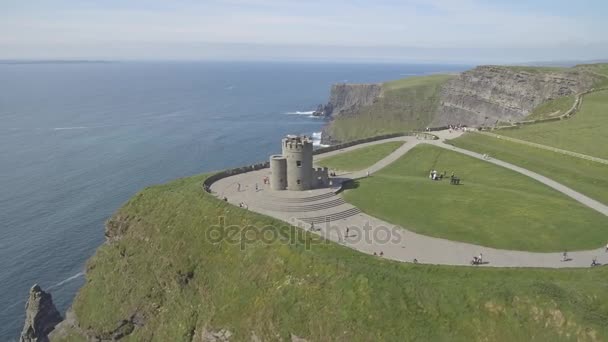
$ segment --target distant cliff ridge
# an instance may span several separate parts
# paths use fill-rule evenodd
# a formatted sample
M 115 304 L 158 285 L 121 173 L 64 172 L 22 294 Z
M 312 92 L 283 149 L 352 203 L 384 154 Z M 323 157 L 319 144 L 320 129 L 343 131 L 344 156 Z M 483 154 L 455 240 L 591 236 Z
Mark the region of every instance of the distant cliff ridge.
M 369 136 L 428 127 L 437 127 L 452 124 L 460 124 L 472 126 L 493 125 L 497 123 L 522 120 L 541 104 L 554 99 L 582 92 L 593 87 L 598 78 L 584 66 L 571 68 L 524 67 L 497 66 L 481 66 L 457 75 L 436 75 L 417 77 L 380 84 L 337 84 L 332 87 L 328 104 L 320 107 L 320 113 L 328 116 L 333 120 L 323 129 L 323 143 L 334 143 L 362 138 Z
M 371 105 L 382 94 L 382 84 L 348 84 L 342 83 L 333 85 L 330 92 L 330 99 L 327 105 L 324 106 L 322 114 L 330 116 L 357 112 L 355 111 L 361 107 Z
M 463 73 L 446 83 L 441 90 L 439 107 L 431 126 L 441 126 L 458 123 L 475 126 L 487 124 L 492 125 L 499 121 L 505 122 L 521 120 L 531 113 L 534 108 L 547 101 L 560 97 L 572 95 L 591 88 L 595 79 L 586 73 L 576 70 L 564 69 L 564 71 L 541 71 L 526 70 L 526 68 L 491 66 L 481 66 Z

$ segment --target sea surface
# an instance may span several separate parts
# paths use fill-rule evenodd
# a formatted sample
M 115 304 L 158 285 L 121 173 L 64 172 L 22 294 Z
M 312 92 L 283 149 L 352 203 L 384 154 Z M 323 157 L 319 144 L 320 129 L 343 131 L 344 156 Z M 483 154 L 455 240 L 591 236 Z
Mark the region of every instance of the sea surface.
M 104 241 L 104 221 L 139 189 L 176 178 L 265 160 L 269 154 L 280 152 L 280 140 L 286 133 L 313 135 L 318 138 L 324 120 L 310 116 L 316 106 L 327 101 L 331 84 L 339 82 L 377 82 L 417 75 L 465 70 L 465 66 L 427 65 L 180 62 L 118 62 L 114 63 L 68 63 L 0 64 L 0 341 L 17 340 L 24 321 L 24 307 L 30 287 L 35 283 L 50 291 L 59 310 L 64 313 L 84 281 L 83 270 L 86 261 Z

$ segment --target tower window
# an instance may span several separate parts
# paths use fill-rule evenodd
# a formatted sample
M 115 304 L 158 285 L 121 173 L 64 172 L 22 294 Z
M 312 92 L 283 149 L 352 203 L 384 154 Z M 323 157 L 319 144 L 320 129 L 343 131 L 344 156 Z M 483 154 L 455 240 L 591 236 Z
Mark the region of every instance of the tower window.
M 297 181 L 298 186 L 300 183 L 301 185 L 301 181 L 299 178 Z
M 298 167 L 302 167 L 302 162 L 298 160 L 299 161 L 296 161 L 297 168 Z

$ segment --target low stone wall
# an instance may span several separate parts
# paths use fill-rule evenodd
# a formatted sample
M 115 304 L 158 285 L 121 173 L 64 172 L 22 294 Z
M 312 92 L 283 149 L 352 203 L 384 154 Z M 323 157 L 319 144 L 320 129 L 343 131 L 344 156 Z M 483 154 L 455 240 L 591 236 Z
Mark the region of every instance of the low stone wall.
M 269 162 L 263 162 L 265 163 L 260 163 L 241 167 L 225 170 L 217 173 L 207 178 L 203 183 L 203 188 L 206 192 L 210 192 L 210 188 L 213 183 L 221 179 L 235 175 L 260 170 L 265 168 L 269 168 Z
M 362 139 L 356 140 L 349 142 L 320 148 L 313 151 L 313 155 L 316 155 L 338 150 L 357 145 L 370 142 L 388 139 L 400 137 L 405 136 L 410 136 L 415 133 L 392 133 L 394 134 L 389 134 L 376 136 Z
M 533 120 L 527 120 L 515 122 L 511 125 L 507 126 L 488 127 L 482 128 L 485 130 L 513 129 L 516 129 L 522 126 L 533 124 L 550 122 L 563 120 L 568 119 L 578 112 L 582 105 L 585 95 L 595 92 L 601 91 L 608 90 L 608 87 L 603 87 L 605 88 L 591 89 L 576 95 L 575 100 L 571 108 L 565 113 L 559 116 L 550 118 L 544 118 Z

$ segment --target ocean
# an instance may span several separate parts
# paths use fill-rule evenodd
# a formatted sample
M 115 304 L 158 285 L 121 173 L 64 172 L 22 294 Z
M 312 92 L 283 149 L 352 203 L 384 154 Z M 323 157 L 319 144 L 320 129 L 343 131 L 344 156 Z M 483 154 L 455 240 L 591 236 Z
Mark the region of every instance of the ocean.
M 339 82 L 377 82 L 430 73 L 465 70 L 466 66 L 307 63 L 134 62 L 74 63 L 0 64 L 0 219 L 0 341 L 17 340 L 24 321 L 24 307 L 30 287 L 35 283 L 50 291 L 59 310 L 64 313 L 84 281 L 83 270 L 86 261 L 104 241 L 104 221 L 130 197 L 144 187 L 181 177 L 265 160 L 271 154 L 280 152 L 280 139 L 286 134 L 308 134 L 318 138 L 325 119 L 310 116 L 317 105 L 327 101 L 331 84 Z

